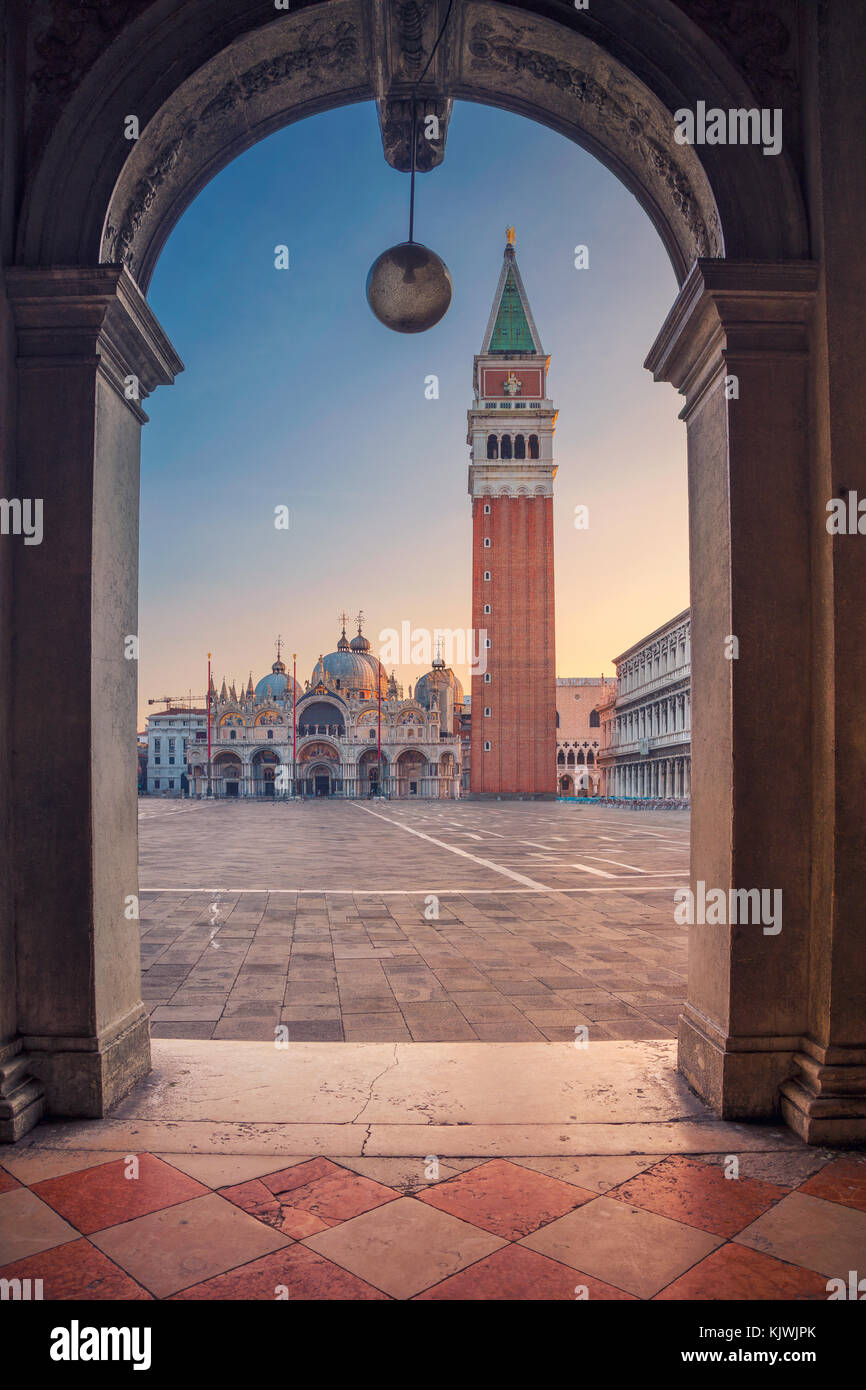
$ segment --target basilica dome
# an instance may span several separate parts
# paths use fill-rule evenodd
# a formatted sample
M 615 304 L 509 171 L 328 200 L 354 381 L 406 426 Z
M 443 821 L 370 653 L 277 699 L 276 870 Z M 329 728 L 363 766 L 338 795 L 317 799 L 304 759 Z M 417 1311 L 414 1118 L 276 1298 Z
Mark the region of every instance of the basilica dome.
M 287 674 L 285 665 L 279 658 L 273 664 L 271 672 L 259 680 L 255 687 L 255 700 L 262 701 L 270 699 L 281 701 L 292 698 L 292 677 Z M 295 682 L 296 692 L 300 694 L 300 689 Z
M 330 684 L 343 694 L 354 692 L 375 696 L 380 687 L 383 698 L 388 696 L 388 678 L 378 658 L 371 653 L 369 642 L 360 631 L 351 643 L 347 640 L 344 627 L 336 651 L 320 657 L 312 673 L 311 686 L 321 683 Z
M 439 691 L 441 707 L 442 701 L 442 691 L 446 688 L 450 690 L 453 704 L 462 704 L 464 697 L 462 685 L 449 666 L 447 667 L 441 657 L 435 657 L 431 670 L 419 678 L 414 688 L 414 699 L 424 707 L 430 709 L 433 694 Z

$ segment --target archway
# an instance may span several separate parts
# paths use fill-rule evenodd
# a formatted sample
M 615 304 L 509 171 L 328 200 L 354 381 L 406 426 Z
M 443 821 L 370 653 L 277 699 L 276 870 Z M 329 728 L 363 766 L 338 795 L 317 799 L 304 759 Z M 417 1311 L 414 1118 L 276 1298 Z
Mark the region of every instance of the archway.
M 314 762 L 306 770 L 306 794 L 316 797 L 329 797 L 333 794 L 334 778 L 334 770 L 329 764 L 321 762 Z
M 388 784 L 388 769 L 387 760 L 382 754 L 381 759 L 377 749 L 369 748 L 360 757 L 357 768 L 356 792 L 359 796 L 366 797 L 378 795 L 384 792 Z
M 394 794 L 400 797 L 410 797 L 421 796 L 425 794 L 428 771 L 428 759 L 416 749 L 409 749 L 399 755 L 395 764 Z
M 306 741 L 298 748 L 297 771 L 298 790 L 302 796 L 319 797 L 329 797 L 343 790 L 340 778 L 340 757 L 337 749 L 331 744 L 320 739 L 313 738 Z
M 254 796 L 274 798 L 276 792 L 276 778 L 280 760 L 277 754 L 269 750 L 259 750 L 253 756 L 251 763 L 251 791 Z
M 329 734 L 333 736 L 342 736 L 345 732 L 344 708 L 334 700 L 316 697 L 299 704 L 297 712 L 298 732 L 301 737 L 316 734 Z
M 226 753 L 219 753 L 213 761 L 212 766 L 212 792 L 213 796 L 236 798 L 244 794 L 244 786 L 243 768 L 240 759 L 237 755 Z
M 603 20 L 574 10 L 560 23 L 529 0 L 521 7 L 468 0 L 434 70 L 439 92 L 504 107 L 548 124 L 596 153 L 638 197 L 663 239 L 683 287 L 646 363 L 652 374 L 682 391 L 689 439 L 692 550 L 702 557 L 692 576 L 694 705 L 693 877 L 714 884 L 761 883 L 769 872 L 786 894 L 786 931 L 774 950 L 774 1008 L 753 985 L 758 946 L 710 926 L 697 935 L 679 1061 L 688 1078 L 717 1109 L 732 1116 L 775 1114 L 783 1080 L 791 1119 L 812 1132 L 838 1079 L 832 1065 L 863 1072 L 863 1057 L 828 1020 L 839 989 L 810 974 L 810 958 L 825 949 L 841 962 L 851 956 L 828 905 L 834 888 L 853 904 L 856 875 L 836 861 L 839 807 L 832 787 L 814 791 L 836 830 L 818 833 L 798 789 L 812 785 L 811 744 L 817 696 L 803 676 L 801 614 L 814 611 L 824 645 L 837 649 L 822 602 L 839 603 L 832 563 L 811 564 L 814 521 L 830 481 L 823 458 L 816 462 L 806 416 L 819 373 L 811 319 L 817 284 L 796 168 L 788 151 L 768 161 L 759 149 L 678 146 L 669 115 L 680 104 L 759 105 L 742 66 L 671 0 L 608 0 Z M 135 632 L 136 474 L 143 398 L 178 371 L 181 363 L 142 296 L 161 247 L 176 218 L 209 176 L 262 135 L 314 111 L 388 94 L 369 62 L 368 14 L 348 0 L 272 18 L 258 4 L 213 0 L 203 27 L 192 3 L 110 21 L 111 44 L 73 77 L 26 179 L 17 235 L 17 266 L 6 274 L 22 369 L 18 389 L 18 474 L 30 496 L 54 496 L 71 519 L 62 558 L 49 547 L 16 559 L 12 736 L 29 743 L 30 694 L 42 685 L 46 613 L 64 615 L 54 656 L 68 674 L 63 691 L 49 692 L 39 715 L 50 729 L 70 702 L 87 712 L 87 732 L 64 766 L 53 809 L 38 796 L 47 768 L 38 757 L 20 768 L 16 835 L 17 1024 L 56 1113 L 101 1113 L 148 1070 L 148 1046 L 135 957 L 116 922 L 116 907 L 135 882 L 134 790 L 124 780 L 126 733 L 134 726 L 132 673 L 117 656 L 118 631 Z M 46 997 L 40 963 L 49 958 L 69 913 L 87 924 L 71 956 L 63 1011 Z M 88 1038 L 88 1084 L 70 1085 L 67 1059 Z M 731 632 L 759 661 L 719 661 L 718 651 Z M 116 136 L 129 109 L 139 112 L 142 134 L 130 151 Z M 762 790 L 746 772 L 757 763 L 778 769 L 774 785 Z M 61 437 L 67 466 L 59 495 L 55 463 Z M 50 361 L 41 355 L 46 332 L 61 346 Z M 396 54 L 402 53 L 397 12 L 389 10 Z M 820 736 L 831 750 L 831 716 L 822 714 Z M 770 702 L 779 711 L 770 728 L 757 715 Z M 811 875 L 816 844 L 826 861 L 824 874 Z M 69 835 L 69 805 L 83 811 Z M 52 885 L 69 884 L 62 907 Z M 70 570 L 90 581 L 70 589 Z

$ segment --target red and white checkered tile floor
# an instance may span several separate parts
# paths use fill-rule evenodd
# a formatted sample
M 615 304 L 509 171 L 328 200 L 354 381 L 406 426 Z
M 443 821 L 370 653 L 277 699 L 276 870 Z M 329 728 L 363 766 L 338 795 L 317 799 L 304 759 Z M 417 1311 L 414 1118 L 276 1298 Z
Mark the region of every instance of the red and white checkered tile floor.
M 44 1300 L 249 1299 L 602 1300 L 827 1300 L 827 1281 L 866 1267 L 866 1156 L 807 1153 L 774 1168 L 773 1181 L 757 1175 L 766 1156 L 744 1157 L 739 1177 L 730 1177 L 731 1160 L 674 1156 L 442 1160 L 437 1181 L 430 1160 L 297 1158 L 93 1153 L 45 1148 L 0 1155 L 0 1278 L 41 1280 Z

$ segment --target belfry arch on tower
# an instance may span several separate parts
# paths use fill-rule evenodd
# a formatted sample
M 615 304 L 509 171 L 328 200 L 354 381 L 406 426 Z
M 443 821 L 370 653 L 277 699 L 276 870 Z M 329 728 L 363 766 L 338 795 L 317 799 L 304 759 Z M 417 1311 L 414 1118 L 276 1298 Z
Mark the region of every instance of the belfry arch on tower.
M 593 152 L 633 191 L 663 239 L 681 288 L 646 362 L 654 377 L 678 389 L 688 435 L 693 649 L 692 878 L 726 887 L 771 882 L 785 893 L 785 924 L 765 969 L 767 944 L 716 926 L 694 933 L 678 1063 L 691 1084 L 724 1117 L 783 1116 L 811 1141 L 843 1141 L 866 1136 L 866 1039 L 857 1005 L 866 984 L 857 938 L 866 869 L 853 853 L 866 797 L 862 745 L 845 682 L 866 680 L 854 596 L 866 588 L 863 558 L 825 543 L 820 513 L 837 480 L 850 489 L 864 477 L 855 393 L 834 389 L 844 362 L 863 362 L 848 282 L 855 259 L 851 228 L 825 206 L 825 180 L 848 192 L 850 213 L 864 210 L 854 138 L 864 119 L 843 60 L 859 43 L 855 16 L 807 14 L 780 0 L 769 28 L 759 14 L 737 31 L 700 0 L 613 0 L 585 11 L 538 1 L 464 0 L 437 53 L 419 103 L 446 116 L 454 99 L 488 103 L 544 123 Z M 404 167 L 409 81 L 401 6 L 386 0 L 298 4 L 278 15 L 255 0 L 182 0 L 169 8 L 158 0 L 135 8 L 107 4 L 92 34 L 62 27 L 29 57 L 36 96 L 3 223 L 7 410 L 0 420 L 21 495 L 56 497 L 69 519 L 63 548 L 18 549 L 1 578 L 14 609 L 4 637 L 17 660 L 3 663 L 4 747 L 36 750 L 11 766 L 17 818 L 2 822 L 7 858 L 2 952 L 15 967 L 1 997 L 3 1060 L 18 1059 L 3 1118 L 8 1134 L 24 1132 L 44 1101 L 56 1115 L 102 1115 L 144 1075 L 151 1064 L 136 945 L 125 934 L 118 906 L 136 882 L 135 791 L 124 748 L 135 729 L 134 675 L 120 658 L 117 631 L 135 632 L 139 434 L 147 395 L 181 370 L 181 360 L 145 300 L 153 268 L 172 226 L 204 184 L 240 152 L 274 130 L 313 113 L 361 101 L 378 102 L 386 157 Z M 789 132 L 782 153 L 768 159 L 759 148 L 678 145 L 671 113 L 701 100 L 718 107 L 780 106 Z M 57 768 L 48 736 L 70 706 L 78 711 L 78 736 Z M 44 689 L 47 617 L 63 682 Z M 436 0 L 423 20 L 426 49 L 444 14 L 445 0 Z M 138 113 L 141 135 L 132 145 L 117 136 L 129 111 Z M 736 664 L 719 656 L 729 633 L 740 639 Z M 56 795 L 47 803 L 38 789 L 50 777 Z

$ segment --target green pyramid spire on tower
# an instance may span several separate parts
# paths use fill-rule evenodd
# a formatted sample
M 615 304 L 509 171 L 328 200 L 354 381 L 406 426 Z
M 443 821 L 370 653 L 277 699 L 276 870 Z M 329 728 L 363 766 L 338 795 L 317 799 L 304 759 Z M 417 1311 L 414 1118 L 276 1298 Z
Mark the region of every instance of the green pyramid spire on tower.
M 482 351 L 487 354 L 544 354 L 516 260 L 514 227 L 509 227 L 500 276 Z
M 516 281 L 513 268 L 509 266 L 503 287 L 488 351 L 492 353 L 535 352 L 537 350 Z

